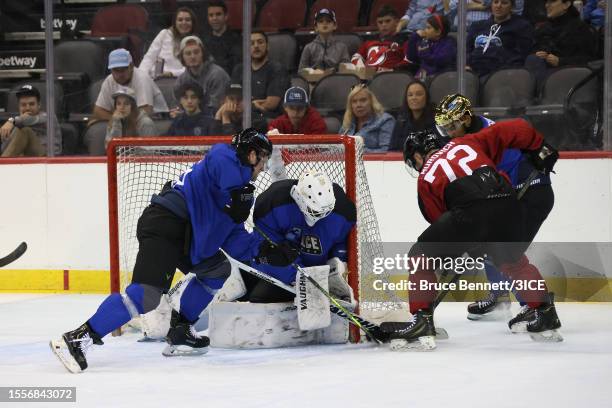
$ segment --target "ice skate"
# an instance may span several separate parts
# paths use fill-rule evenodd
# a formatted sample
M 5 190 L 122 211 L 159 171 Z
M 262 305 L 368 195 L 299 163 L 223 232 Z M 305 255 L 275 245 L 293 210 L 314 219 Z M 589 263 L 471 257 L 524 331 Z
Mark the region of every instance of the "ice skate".
M 554 295 L 550 294 L 547 300 L 539 306 L 535 308 L 531 308 L 524 306 L 516 317 L 509 322 L 509 328 L 515 333 L 528 332 L 532 340 L 540 342 L 558 342 L 563 341 L 563 336 L 556 330 L 562 326 L 555 309 L 554 300 Z
M 488 296 L 483 300 L 477 301 L 468 305 L 467 309 L 468 313 L 467 319 L 475 321 L 478 320 L 496 320 L 507 319 L 511 317 L 510 308 L 510 302 L 508 293 L 497 294 L 491 291 Z
M 88 367 L 87 361 L 85 356 L 91 344 L 102 345 L 103 343 L 101 339 L 90 327 L 87 322 L 72 331 L 67 332 L 63 334 L 62 339 L 50 341 L 50 346 L 52 350 L 69 372 L 78 373 L 84 370 Z
M 398 351 L 408 351 L 412 350 L 419 351 L 428 351 L 436 348 L 435 338 L 436 334 L 436 330 L 433 321 L 433 315 L 430 311 L 421 309 L 414 314 L 411 322 L 385 322 L 381 324 L 381 328 L 384 332 L 389 333 L 390 345 L 391 350 Z
M 188 356 L 199 355 L 207 353 L 210 342 L 209 338 L 206 336 L 199 335 L 191 323 L 176 311 L 172 311 L 172 315 L 170 328 L 166 337 L 166 340 L 168 344 L 162 352 L 163 355 L 168 357 L 179 356 Z

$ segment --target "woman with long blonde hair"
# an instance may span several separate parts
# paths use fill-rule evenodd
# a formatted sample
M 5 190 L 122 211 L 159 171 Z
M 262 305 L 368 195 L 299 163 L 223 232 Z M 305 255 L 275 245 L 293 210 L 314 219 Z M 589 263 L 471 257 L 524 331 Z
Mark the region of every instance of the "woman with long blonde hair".
M 385 152 L 389 150 L 393 128 L 396 120 L 386 112 L 376 97 L 368 88 L 366 84 L 358 84 L 352 88 L 347 98 L 347 102 L 340 133 L 350 135 L 358 135 L 364 138 L 365 152 Z

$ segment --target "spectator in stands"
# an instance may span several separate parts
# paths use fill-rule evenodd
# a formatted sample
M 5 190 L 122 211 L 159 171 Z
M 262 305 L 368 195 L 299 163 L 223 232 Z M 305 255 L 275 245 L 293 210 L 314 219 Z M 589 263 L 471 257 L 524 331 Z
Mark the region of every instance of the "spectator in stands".
M 272 121 L 268 126 L 268 130 L 276 129 L 281 134 L 326 134 L 327 128 L 324 120 L 316 109 L 309 105 L 307 92 L 302 87 L 291 87 L 285 93 L 283 102 L 283 106 L 285 113 Z
M 273 118 L 281 114 L 281 101 L 285 92 L 289 87 L 289 78 L 284 68 L 278 63 L 274 61 L 270 61 L 268 55 L 268 39 L 266 34 L 262 31 L 253 31 L 251 35 L 251 57 L 252 77 L 251 81 L 252 105 L 252 109 L 254 121 L 262 118 Z M 232 76 L 232 82 L 237 83 L 242 83 L 242 64 L 238 64 L 234 69 Z
M 181 40 L 180 47 L 180 57 L 181 61 L 186 68 L 185 72 L 179 76 L 175 84 L 174 92 L 177 99 L 181 98 L 178 92 L 182 85 L 188 82 L 194 82 L 200 85 L 204 94 L 208 101 L 208 107 L 214 111 L 220 106 L 226 89 L 230 82 L 228 74 L 218 65 L 214 61 L 213 57 L 207 53 L 205 48 L 199 37 L 195 36 L 188 36 Z
M 444 16 L 440 14 L 434 14 L 428 18 L 424 29 L 418 30 L 412 34 L 407 46 L 407 53 L 406 57 L 409 61 L 416 69 L 416 78 L 424 80 L 429 76 L 448 70 L 454 69 L 456 58 L 456 40 L 448 35 L 450 27 L 448 19 Z
M 431 102 L 429 93 L 425 84 L 417 79 L 407 85 L 403 106 L 397 117 L 397 120 L 393 129 L 390 150 L 403 151 L 403 147 L 407 136 L 411 132 L 435 128 L 435 105 Z
M 227 89 L 223 103 L 217 111 L 215 115 L 216 128 L 216 132 L 225 135 L 232 135 L 238 133 L 243 129 L 242 124 L 243 105 L 242 94 L 242 86 L 238 83 L 232 83 Z
M 182 85 L 179 90 L 181 110 L 173 119 L 173 121 L 166 135 L 171 136 L 201 136 L 214 135 L 216 128 L 214 119 L 209 115 L 204 113 L 201 107 L 201 103 L 204 99 L 202 88 L 197 83 L 189 82 Z
M 179 53 L 180 41 L 185 37 L 192 34 L 197 31 L 197 20 L 194 12 L 189 7 L 180 7 L 174 15 L 171 27 L 160 31 L 153 41 L 140 64 L 139 69 L 147 74 L 154 79 L 160 77 L 177 77 L 183 73 L 185 69 L 179 58 Z
M 365 152 L 385 152 L 389 150 L 392 132 L 396 120 L 390 115 L 384 111 L 382 106 L 373 93 L 369 90 L 365 84 L 358 84 L 352 88 L 348 96 L 347 101 L 346 110 L 343 119 L 342 126 L 339 132 L 340 134 L 355 135 L 363 136 L 365 147 Z
M 582 13 L 584 21 L 590 24 L 597 29 L 603 29 L 605 21 L 606 5 L 606 1 L 602 0 L 587 0 L 583 8 Z
M 208 3 L 207 8 L 207 12 L 208 24 L 211 30 L 204 33 L 203 39 L 207 49 L 214 58 L 215 63 L 222 67 L 230 76 L 235 66 L 242 61 L 242 40 L 240 34 L 229 29 L 227 24 L 228 20 L 228 10 L 226 4 L 222 1 L 213 0 Z
M 491 15 L 489 19 L 476 22 L 470 28 L 467 39 L 467 67 L 477 73 L 483 81 L 492 73 L 502 68 L 519 67 L 523 65 L 533 46 L 534 38 L 533 28 L 528 21 L 519 16 L 512 14 L 512 7 L 515 0 L 491 0 Z
M 9 118 L 0 128 L 1 150 L 1 157 L 36 156 L 46 156 L 48 140 L 47 135 L 47 114 L 41 110 L 40 95 L 39 90 L 31 85 L 23 85 L 16 93 L 18 101 L 19 112 L 19 116 Z M 61 155 L 62 139 L 60 127 L 56 117 L 54 117 L 55 127 L 55 134 L 53 140 L 53 147 L 54 155 Z
M 367 40 L 362 43 L 358 50 L 351 58 L 351 62 L 358 66 L 363 65 L 377 68 L 378 71 L 390 71 L 408 65 L 405 59 L 404 44 L 407 36 L 396 34 L 395 29 L 398 23 L 398 14 L 392 7 L 385 5 L 378 11 L 376 22 L 379 33 L 378 38 L 371 40 Z
M 547 20 L 545 4 L 546 0 L 529 0 L 524 6 L 524 10 L 522 16 L 525 18 L 533 25 L 537 28 L 539 25 Z
M 323 8 L 316 13 L 315 18 L 315 30 L 317 37 L 311 42 L 305 46 L 301 56 L 298 69 L 310 68 L 323 71 L 332 68 L 337 69 L 340 63 L 350 62 L 347 45 L 333 38 L 333 34 L 337 27 L 336 17 L 334 11 L 329 9 Z
M 162 93 L 156 84 L 146 73 L 134 68 L 131 55 L 126 49 L 115 49 L 109 55 L 108 67 L 112 72 L 103 82 L 99 94 L 94 106 L 93 115 L 94 119 L 107 121 L 111 119 L 114 103 L 112 96 L 117 90 L 124 87 L 128 87 L 132 89 L 136 92 L 136 99 L 138 108 L 146 113 L 150 116 L 154 113 L 168 112 L 168 107 Z
M 426 20 L 434 13 L 443 13 L 443 0 L 412 0 L 404 15 L 396 24 L 395 30 L 398 32 L 405 30 L 412 32 L 424 28 Z
M 538 27 L 535 31 L 535 53 L 528 56 L 525 62 L 525 66 L 535 77 L 540 90 L 544 80 L 549 73 L 560 67 L 571 65 L 583 65 L 597 57 L 597 40 L 592 28 L 582 21 L 578 12 L 570 0 L 546 0 L 547 22 Z
M 114 106 L 111 118 L 108 123 L 105 139 L 105 147 L 112 138 L 146 136 L 153 136 L 157 135 L 155 124 L 145 111 L 138 109 L 134 90 L 128 87 L 123 87 L 112 93 L 113 105 Z
M 466 17 L 466 26 L 468 30 L 474 22 L 488 19 L 491 15 L 490 11 L 491 7 L 491 0 L 463 0 L 467 3 L 466 8 L 467 8 Z M 460 0 L 449 0 L 449 9 L 448 18 L 453 20 L 452 28 L 456 30 L 458 26 L 458 4 Z

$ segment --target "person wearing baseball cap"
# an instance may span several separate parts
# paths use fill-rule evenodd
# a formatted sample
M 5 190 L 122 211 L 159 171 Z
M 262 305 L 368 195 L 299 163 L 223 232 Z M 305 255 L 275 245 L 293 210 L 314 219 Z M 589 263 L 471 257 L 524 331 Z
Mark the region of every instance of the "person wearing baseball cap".
M 298 70 L 309 68 L 324 71 L 330 68 L 338 69 L 339 63 L 350 62 L 347 45 L 333 38 L 333 33 L 337 28 L 336 17 L 334 11 L 326 8 L 318 10 L 315 16 L 315 29 L 317 36 L 314 40 L 305 46 L 301 56 Z
M 18 100 L 19 116 L 11 117 L 0 127 L 0 139 L 1 143 L 0 147 L 1 157 L 38 156 L 46 156 L 48 140 L 47 133 L 47 113 L 41 110 L 41 96 L 39 90 L 34 86 L 30 84 L 24 84 L 15 93 Z M 62 146 L 62 137 L 60 127 L 56 117 L 54 117 L 55 125 L 55 134 L 53 140 L 53 151 L 54 155 L 60 155 Z
M 295 86 L 288 89 L 284 94 L 283 103 L 284 114 L 270 122 L 268 129 L 272 132 L 275 128 L 281 134 L 323 134 L 327 132 L 327 128 L 324 120 L 316 109 L 310 106 L 307 92 L 303 88 Z
M 168 107 L 162 93 L 157 85 L 150 76 L 134 67 L 132 57 L 129 51 L 123 48 L 119 48 L 112 51 L 109 55 L 107 67 L 111 72 L 103 82 L 94 107 L 93 114 L 93 119 L 107 121 L 111 120 L 114 104 L 113 94 L 121 88 L 127 87 L 134 90 L 138 109 L 145 111 L 150 117 L 155 113 L 168 112 Z
M 206 108 L 216 111 L 224 97 L 225 91 L 230 82 L 230 78 L 223 68 L 216 64 L 199 37 L 194 35 L 183 37 L 180 43 L 179 52 L 179 59 L 186 68 L 185 72 L 178 77 L 174 89 L 174 93 L 177 100 L 180 99 L 179 90 L 185 83 L 194 82 L 200 85 L 208 101 L 208 105 Z

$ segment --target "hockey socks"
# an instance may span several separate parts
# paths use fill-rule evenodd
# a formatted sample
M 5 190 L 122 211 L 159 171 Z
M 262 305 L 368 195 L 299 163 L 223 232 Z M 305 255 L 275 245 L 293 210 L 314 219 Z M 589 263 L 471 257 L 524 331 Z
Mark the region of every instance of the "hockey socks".
M 144 313 L 143 305 L 145 289 L 140 283 L 132 283 L 126 289 L 126 296 L 116 293 L 112 294 L 106 298 L 98 308 L 96 312 L 87 322 L 91 327 L 101 338 L 130 321 L 134 317 Z
M 180 312 L 189 322 L 195 322 L 201 313 L 208 305 L 212 300 L 215 294 L 223 285 L 225 281 L 225 278 L 207 278 L 199 279 L 195 278 L 190 280 L 180 297 Z

